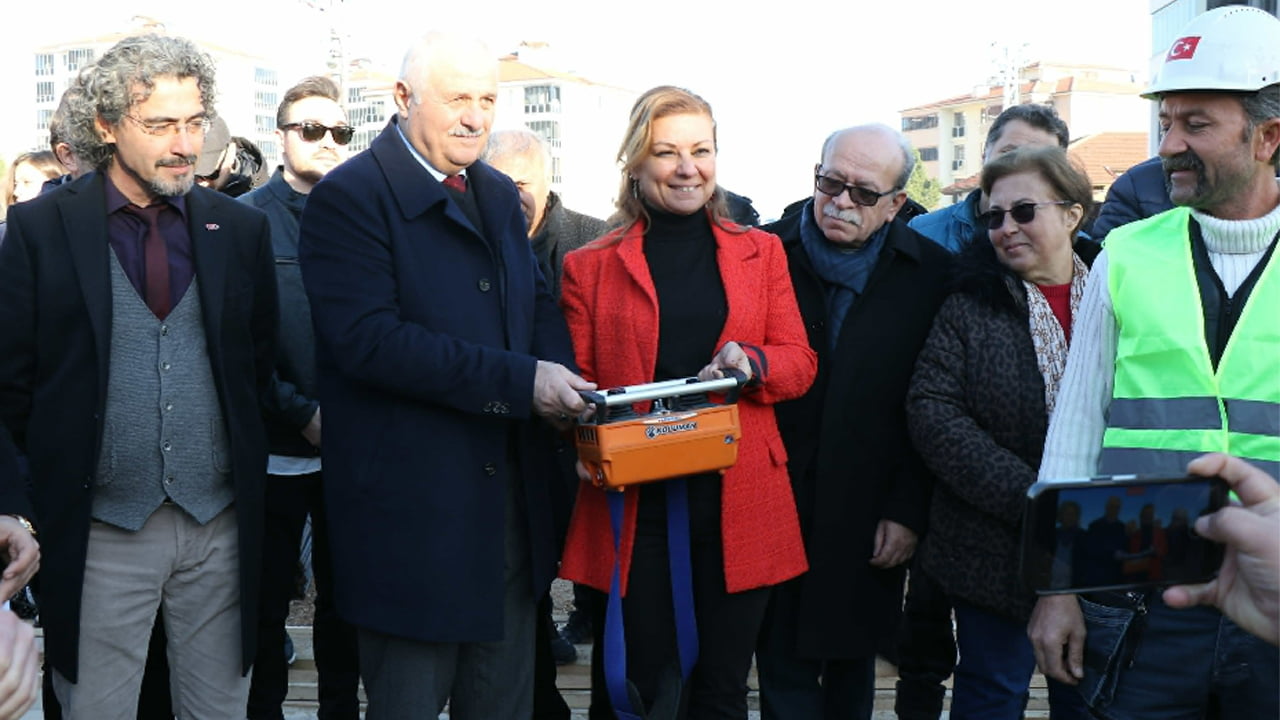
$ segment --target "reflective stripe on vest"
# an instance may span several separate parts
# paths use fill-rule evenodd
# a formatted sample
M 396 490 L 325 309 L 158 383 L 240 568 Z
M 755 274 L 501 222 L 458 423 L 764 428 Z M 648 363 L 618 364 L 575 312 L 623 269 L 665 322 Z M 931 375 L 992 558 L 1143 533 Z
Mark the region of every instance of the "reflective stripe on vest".
M 1255 285 L 1214 372 L 1204 335 L 1204 320 L 1189 239 L 1189 209 L 1178 208 L 1117 229 L 1108 238 L 1108 283 L 1118 331 L 1114 385 L 1098 472 L 1121 473 L 1183 472 L 1187 461 L 1204 452 L 1228 452 L 1245 458 L 1273 473 L 1280 465 L 1280 277 L 1274 252 Z

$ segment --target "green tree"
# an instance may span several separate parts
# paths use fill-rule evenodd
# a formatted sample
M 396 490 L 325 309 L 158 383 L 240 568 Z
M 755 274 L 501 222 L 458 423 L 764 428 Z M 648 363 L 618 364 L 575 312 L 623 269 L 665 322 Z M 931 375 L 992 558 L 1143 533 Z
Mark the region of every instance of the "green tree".
M 905 189 L 909 197 L 930 210 L 935 209 L 941 197 L 941 187 L 937 180 L 928 176 L 922 163 L 918 149 L 913 149 L 916 163 L 907 183 Z

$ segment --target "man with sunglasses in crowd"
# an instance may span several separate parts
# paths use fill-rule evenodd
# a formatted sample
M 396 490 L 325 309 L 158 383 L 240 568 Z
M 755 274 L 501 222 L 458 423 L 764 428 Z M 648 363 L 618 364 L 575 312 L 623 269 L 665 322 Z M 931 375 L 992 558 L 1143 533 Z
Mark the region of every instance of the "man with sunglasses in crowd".
M 187 39 L 149 33 L 125 39 L 101 56 L 84 85 L 102 152 L 95 172 L 10 210 L 9 235 L 0 247 L 0 417 L 30 462 L 31 505 L 0 510 L 28 515 L 43 548 L 41 613 L 54 688 L 65 719 L 134 720 L 152 625 L 162 599 L 175 714 L 199 720 L 243 719 L 256 636 L 266 438 L 260 409 L 271 378 L 278 307 L 267 220 L 262 213 L 194 184 L 194 168 L 215 102 L 214 61 Z
M 913 150 L 900 133 L 884 125 L 866 125 L 837 131 L 824 142 L 812 198 L 764 229 L 780 236 L 788 255 L 792 280 L 811 345 L 819 355 L 819 376 L 805 397 L 776 406 L 810 566 L 809 573 L 774 589 L 757 651 L 762 717 L 767 720 L 835 718 L 870 719 L 875 695 L 875 655 L 892 650 L 901 614 L 904 573 L 925 524 L 931 478 L 908 438 L 904 401 L 916 357 L 943 297 L 948 254 L 896 217 L 907 200 L 904 188 L 914 166 Z
M 282 163 L 265 185 L 239 198 L 266 213 L 270 225 L 279 296 L 280 316 L 272 391 L 265 403 L 269 450 L 258 649 L 247 711 L 248 720 L 282 720 L 282 705 L 288 693 L 288 637 L 284 628 L 295 591 L 300 545 L 306 519 L 310 513 L 316 594 L 313 633 L 319 692 L 320 717 L 330 720 L 359 720 L 358 667 L 355 631 L 338 617 L 334 607 L 328 523 L 323 501 L 321 465 L 321 420 L 311 316 L 298 262 L 299 229 L 303 210 L 312 188 L 331 170 L 347 159 L 354 128 L 348 124 L 338 86 L 326 76 L 307 77 L 286 91 L 277 111 L 277 134 L 282 150 Z
M 206 135 L 206 143 L 195 166 L 197 184 L 215 190 L 231 197 L 239 197 L 265 183 L 267 179 L 267 172 L 261 150 L 247 138 L 230 135 L 229 129 L 222 117 L 215 117 Z

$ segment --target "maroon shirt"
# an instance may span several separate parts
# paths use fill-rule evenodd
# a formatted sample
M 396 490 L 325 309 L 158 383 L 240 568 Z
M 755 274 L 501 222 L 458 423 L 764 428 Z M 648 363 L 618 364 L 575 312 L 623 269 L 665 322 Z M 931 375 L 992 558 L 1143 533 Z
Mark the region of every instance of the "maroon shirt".
M 122 209 L 131 203 L 104 173 L 106 200 L 108 241 L 123 269 L 139 296 L 145 298 L 146 278 L 144 244 L 149 230 L 147 221 Z M 194 276 L 192 243 L 186 219 L 185 196 L 162 198 L 165 205 L 159 216 L 159 226 L 167 248 L 170 279 L 170 307 L 176 307 L 188 288 Z

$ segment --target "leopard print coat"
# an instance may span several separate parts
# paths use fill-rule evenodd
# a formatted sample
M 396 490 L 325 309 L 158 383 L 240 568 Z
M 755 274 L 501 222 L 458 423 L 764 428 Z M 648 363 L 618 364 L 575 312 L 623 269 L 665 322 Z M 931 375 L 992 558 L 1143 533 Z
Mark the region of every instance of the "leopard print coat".
M 1020 532 L 1027 488 L 1036 480 L 1048 423 L 1043 384 L 1030 334 L 1024 289 L 1018 279 L 999 265 L 988 243 L 976 243 L 961 256 L 953 294 L 944 302 L 917 362 L 907 400 L 909 428 L 916 447 L 937 480 L 931 503 L 929 531 L 921 548 L 921 566 L 948 594 L 1017 621 L 1028 620 L 1035 598 L 1019 579 Z M 1089 263 L 1097 250 L 1079 247 L 1076 252 Z

